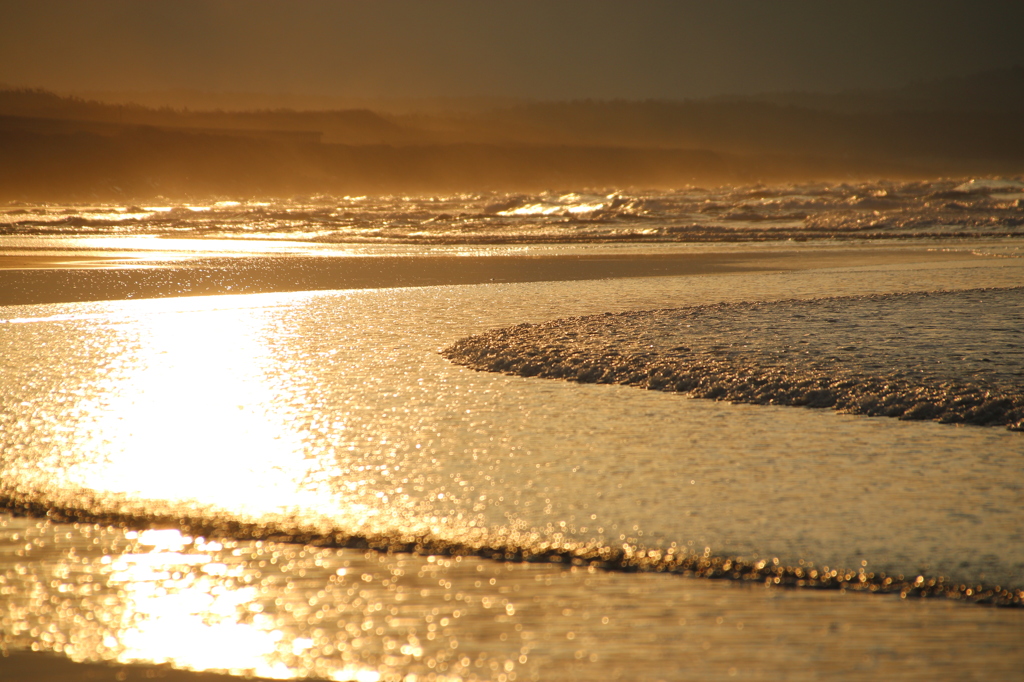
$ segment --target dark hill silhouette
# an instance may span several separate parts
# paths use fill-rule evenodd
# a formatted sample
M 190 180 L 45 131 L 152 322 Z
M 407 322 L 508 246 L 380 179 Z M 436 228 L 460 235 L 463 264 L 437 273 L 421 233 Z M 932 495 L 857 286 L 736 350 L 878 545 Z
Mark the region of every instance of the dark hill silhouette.
M 1024 74 L 1021 69 L 1009 70 L 882 93 L 806 96 L 800 106 L 782 96 L 684 101 L 605 101 L 533 102 L 482 111 L 396 115 L 358 109 L 331 111 L 201 111 L 105 103 L 35 90 L 0 90 L 0 200 L 117 200 L 150 196 L 275 195 L 298 193 L 434 192 L 488 190 L 527 190 L 588 186 L 632 186 L 665 187 L 699 184 L 980 174 L 1024 173 L 1024 130 L 1020 105 Z
M 379 114 L 363 109 L 332 111 L 299 112 L 287 109 L 247 111 L 242 112 L 217 110 L 195 111 L 166 107 L 154 108 L 133 104 L 112 104 L 73 97 L 63 97 L 47 91 L 31 89 L 0 90 L 0 115 L 84 121 L 116 124 L 211 130 L 234 130 L 315 132 L 323 135 L 323 141 L 354 144 L 405 143 L 418 140 L 419 136 Z

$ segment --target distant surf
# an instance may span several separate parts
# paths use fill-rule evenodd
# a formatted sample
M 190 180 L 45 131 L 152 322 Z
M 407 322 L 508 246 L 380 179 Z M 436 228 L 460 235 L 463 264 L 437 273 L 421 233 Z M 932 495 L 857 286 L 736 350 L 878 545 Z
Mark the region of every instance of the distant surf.
M 823 183 L 681 188 L 673 190 L 597 189 L 529 194 L 492 192 L 425 196 L 297 196 L 289 199 L 111 205 L 90 206 L 14 205 L 0 212 L 0 235 L 30 236 L 140 235 L 199 238 L 255 238 L 296 240 L 320 243 L 449 245 L 454 244 L 487 244 L 725 242 L 830 240 L 1003 238 L 1024 236 L 1024 182 L 1020 179 L 958 179 L 907 182 Z

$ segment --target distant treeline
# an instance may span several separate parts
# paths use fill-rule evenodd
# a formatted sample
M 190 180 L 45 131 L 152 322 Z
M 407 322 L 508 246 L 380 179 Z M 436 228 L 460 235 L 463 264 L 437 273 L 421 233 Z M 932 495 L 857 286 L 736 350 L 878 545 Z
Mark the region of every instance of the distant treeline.
M 357 144 L 397 144 L 420 141 L 401 126 L 369 110 L 319 111 L 268 110 L 252 111 L 193 111 L 168 107 L 155 108 L 132 104 L 114 104 L 71 97 L 64 97 L 42 90 L 0 90 L 0 115 L 118 125 L 162 127 L 193 130 L 248 131 L 256 132 L 279 131 L 313 133 L 326 141 Z
M 225 195 L 246 196 L 327 193 L 428 192 L 626 186 L 667 187 L 685 185 L 849 178 L 1022 173 L 1024 164 L 1024 70 L 1012 69 L 966 81 L 962 79 L 887 94 L 785 95 L 693 101 L 606 101 L 532 102 L 482 111 L 390 115 L 363 109 L 335 111 L 200 111 L 98 102 L 36 90 L 0 90 L 0 201 L 113 200 L 127 198 Z

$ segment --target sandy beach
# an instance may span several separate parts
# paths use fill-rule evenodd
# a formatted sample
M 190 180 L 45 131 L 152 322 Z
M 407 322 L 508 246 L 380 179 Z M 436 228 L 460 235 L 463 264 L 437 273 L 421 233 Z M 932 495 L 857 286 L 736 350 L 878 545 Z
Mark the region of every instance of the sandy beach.
M 39 256 L 30 249 L 0 248 L 0 305 L 12 305 L 166 297 L 368 288 L 580 280 L 634 277 L 704 275 L 725 273 L 786 271 L 843 266 L 921 264 L 979 258 L 968 248 L 937 248 L 935 244 L 893 245 L 885 243 L 795 248 L 779 242 L 746 246 L 655 249 L 617 254 L 598 247 L 548 255 L 543 250 L 508 256 L 502 248 L 490 253 L 478 248 L 464 255 L 368 256 L 335 255 L 327 252 L 310 255 L 219 256 L 201 252 L 164 255 L 158 259 L 136 251 L 111 250 L 104 254 L 81 255 L 72 250 Z
M 730 275 L 744 276 L 759 273 L 781 277 L 794 276 L 792 289 L 784 280 L 770 280 L 777 289 L 758 294 L 771 298 L 813 294 L 815 283 L 841 281 L 843 285 L 871 289 L 876 271 L 880 289 L 901 285 L 884 283 L 885 273 L 896 272 L 907 281 L 914 281 L 915 267 L 928 274 L 918 287 L 934 288 L 933 278 L 949 276 L 950 287 L 958 288 L 972 271 L 996 273 L 1001 261 L 966 249 L 935 248 L 933 244 L 894 245 L 882 243 L 852 246 L 793 246 L 782 244 L 705 248 L 688 252 L 682 249 L 630 253 L 586 252 L 513 256 L 497 252 L 493 254 L 418 256 L 275 255 L 222 257 L 205 255 L 144 261 L 128 251 L 82 256 L 73 253 L 42 255 L 5 253 L 0 259 L 0 293 L 3 305 L 158 298 L 222 294 L 315 291 L 474 284 L 589 281 L 643 277 L 645 283 L 690 276 L 695 283 L 713 281 L 722 293 L 730 291 Z M 16 682 L 47 680 L 114 680 L 157 679 L 205 682 L 232 678 L 208 673 L 195 673 L 153 665 L 76 664 L 57 654 L 28 652 L 14 647 L 0 661 L 4 679 Z M 957 611 L 957 619 L 936 641 L 947 647 L 958 638 L 969 643 L 976 627 L 983 628 L 993 612 L 983 607 L 966 607 L 975 611 Z M 852 602 L 848 605 L 836 604 L 834 613 L 847 613 L 853 625 L 876 618 L 878 613 L 873 603 Z M 854 652 L 843 650 L 833 654 L 845 665 L 855 665 L 860 656 L 873 656 L 883 644 L 862 633 L 870 641 Z M 509 590 L 533 584 L 532 567 L 516 564 Z M 564 617 L 563 610 L 547 613 L 547 592 L 537 591 L 533 604 L 546 604 L 536 623 Z M 735 294 L 715 294 L 745 298 L 759 279 L 738 279 Z M 883 603 L 898 617 L 916 618 L 897 601 Z M 485 574 L 506 575 L 498 562 L 484 562 Z M 841 280 L 815 276 L 815 271 L 839 268 Z M 545 307 L 530 311 L 532 321 L 545 320 Z M 449 576 L 447 585 L 472 585 L 463 578 Z M 694 621 L 696 614 L 674 616 L 672 623 Z M 785 622 L 807 617 L 808 611 L 797 609 Z M 481 632 L 481 647 L 498 634 Z M 861 504 L 851 502 L 850 510 L 835 509 L 838 518 Z M 737 605 L 752 597 L 733 592 Z M 871 474 L 861 471 L 862 485 L 870 485 Z M 664 594 L 680 592 L 679 583 L 672 583 Z M 388 565 L 403 565 L 402 561 L 387 554 Z M 932 618 L 948 619 L 938 599 L 940 608 Z M 810 629 L 798 636 L 814 639 L 816 630 Z M 719 600 L 714 587 L 704 599 Z M 617 303 L 629 310 L 631 299 L 627 298 Z M 1013 634 L 1012 628 L 999 637 L 999 643 Z M 302 327 L 311 338 L 316 333 L 313 327 Z M 765 505 L 752 498 L 751 510 Z M 488 377 L 472 378 L 484 387 Z M 839 627 L 815 621 L 813 627 Z M 928 437 L 942 443 L 943 433 Z M 592 436 L 580 435 L 580 447 Z M 517 322 L 514 311 L 505 323 Z M 619 578 L 612 573 L 608 584 L 614 584 Z M 692 595 L 704 594 L 691 586 Z M 102 557 L 95 557 L 97 571 Z M 407 561 L 417 566 L 420 558 Z M 377 345 L 398 343 L 386 340 Z M 834 527 L 825 534 L 837 534 Z M 716 626 L 713 617 L 707 627 Z M 125 531 L 110 532 L 117 537 Z

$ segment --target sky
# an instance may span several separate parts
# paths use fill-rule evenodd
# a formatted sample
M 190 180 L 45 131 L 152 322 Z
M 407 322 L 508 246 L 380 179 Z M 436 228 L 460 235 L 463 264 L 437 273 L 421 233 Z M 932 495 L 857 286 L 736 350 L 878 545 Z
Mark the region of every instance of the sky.
M 880 88 L 1024 64 L 1024 2 L 1017 0 L 856 0 L 642 0 L 612 2 L 605 0 L 144 0 L 0 0 L 0 85 L 51 89 L 59 92 L 191 90 L 366 97 L 517 97 L 543 99 L 682 98 L 799 90 L 833 92 L 849 89 Z

